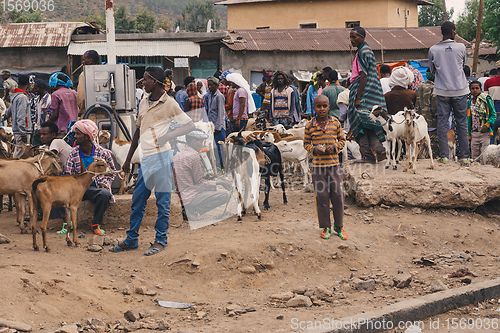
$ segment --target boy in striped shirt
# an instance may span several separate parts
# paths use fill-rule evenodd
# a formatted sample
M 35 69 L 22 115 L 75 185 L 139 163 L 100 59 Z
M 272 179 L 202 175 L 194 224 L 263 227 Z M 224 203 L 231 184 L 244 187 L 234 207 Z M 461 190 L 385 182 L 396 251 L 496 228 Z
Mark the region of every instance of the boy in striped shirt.
M 315 117 L 305 126 L 304 147 L 313 157 L 313 169 L 312 176 L 315 192 L 315 199 L 318 216 L 319 224 L 322 229 L 321 238 L 326 239 L 330 239 L 332 232 L 330 214 L 330 202 L 332 203 L 334 220 L 334 231 L 341 239 L 346 240 L 347 236 L 343 229 L 344 202 L 343 181 L 342 170 L 339 161 L 339 153 L 343 148 L 345 144 L 345 137 L 340 122 L 334 117 L 328 116 L 328 112 L 330 108 L 329 100 L 325 95 L 320 95 L 314 98 L 313 105 Z

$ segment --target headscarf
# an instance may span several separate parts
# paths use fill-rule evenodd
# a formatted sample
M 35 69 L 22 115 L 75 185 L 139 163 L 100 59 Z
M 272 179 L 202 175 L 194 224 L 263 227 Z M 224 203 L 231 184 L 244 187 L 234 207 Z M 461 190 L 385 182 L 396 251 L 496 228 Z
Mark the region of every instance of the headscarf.
M 209 76 L 207 79 L 207 81 L 210 81 L 218 85 L 219 83 L 219 79 L 218 79 L 214 76 Z
M 322 75 L 320 74 L 322 73 L 318 71 L 313 74 L 311 80 L 310 79 L 310 84 L 313 85 L 314 91 L 317 91 L 320 87 L 318 81 L 318 76 Z
M 414 79 L 414 75 L 412 71 L 408 68 L 403 66 L 398 66 L 392 70 L 391 77 L 390 75 L 389 87 L 392 89 L 396 86 L 402 87 L 406 89 L 411 85 Z
M 88 119 L 84 119 L 78 121 L 73 125 L 72 130 L 78 129 L 84 134 L 88 135 L 90 139 L 94 144 L 98 144 L 98 135 L 99 131 L 97 126 L 92 120 Z
M 189 97 L 188 99 L 189 101 L 189 110 L 185 110 L 186 112 L 195 110 L 200 109 L 204 107 L 204 103 L 203 101 L 198 95 L 197 85 L 195 81 L 193 81 L 187 86 L 186 91 Z
M 223 71 L 225 72 L 221 72 L 223 73 L 221 74 L 219 79 L 227 79 L 227 75 L 233 73 L 229 71 Z
M 56 72 L 50 76 L 49 82 L 49 86 L 51 87 L 55 87 L 59 85 L 64 87 L 69 88 L 73 87 L 73 84 L 70 78 L 65 74 L 61 72 Z M 67 79 L 67 81 L 65 82 L 58 78 L 58 77 L 60 74 L 64 75 Z
M 226 80 L 227 80 L 246 90 L 248 96 L 247 101 L 248 110 L 248 114 L 252 114 L 256 109 L 255 105 L 250 88 L 249 84 L 248 83 L 242 75 L 238 73 L 231 73 L 227 75 Z

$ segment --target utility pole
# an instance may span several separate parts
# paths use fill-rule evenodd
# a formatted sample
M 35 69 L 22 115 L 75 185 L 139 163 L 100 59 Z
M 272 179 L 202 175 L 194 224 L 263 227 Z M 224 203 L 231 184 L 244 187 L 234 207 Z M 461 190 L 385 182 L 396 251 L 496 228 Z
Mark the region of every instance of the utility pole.
M 446 0 L 442 0 L 442 5 L 444 13 L 444 17 L 445 21 L 448 21 L 448 15 L 446 5 Z
M 114 9 L 114 0 L 106 0 L 106 28 L 107 54 L 108 64 L 116 65 L 116 51 L 115 32 Z
M 473 73 L 477 73 L 478 57 L 479 47 L 481 40 L 481 27 L 483 18 L 484 0 L 480 0 L 479 5 L 478 17 L 477 22 L 476 38 L 475 45 L 473 60 L 473 64 L 472 71 Z

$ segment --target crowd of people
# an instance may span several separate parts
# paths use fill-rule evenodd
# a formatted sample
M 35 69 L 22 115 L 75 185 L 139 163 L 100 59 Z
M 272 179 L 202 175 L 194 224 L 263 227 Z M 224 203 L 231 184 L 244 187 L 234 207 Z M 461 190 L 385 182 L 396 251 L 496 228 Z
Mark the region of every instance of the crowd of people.
M 487 145 L 493 142 L 500 123 L 497 114 L 500 110 L 500 75 L 492 69 L 489 80 L 472 78 L 465 62 L 465 46 L 455 41 L 456 29 L 452 22 L 445 22 L 441 27 L 443 39 L 429 49 L 429 68 L 424 79 L 419 71 L 407 64 L 393 68 L 384 64 L 378 70 L 373 51 L 365 40 L 366 32 L 362 27 L 355 27 L 350 32 L 350 42 L 356 49 L 350 76 L 344 78 L 334 69 L 327 67 L 313 74 L 310 82 L 301 93 L 284 71 L 262 70 L 262 82 L 255 91 L 261 99 L 259 116 L 274 125 L 289 127 L 305 118 L 310 119 L 305 128 L 304 147 L 313 157 L 313 178 L 321 237 L 327 239 L 333 234 L 347 240 L 343 227 L 343 192 L 339 153 L 345 145 L 346 133 L 359 144 L 363 157 L 354 163 L 376 163 L 386 158 L 384 145 L 385 135 L 381 124 L 370 119 L 369 113 L 376 106 L 383 108 L 391 116 L 405 108 L 414 109 L 426 119 L 430 136 L 440 162 L 448 163 L 449 154 L 447 133 L 451 128 L 456 132 L 460 163 L 466 166 L 479 157 Z M 137 125 L 125 163 L 120 168 L 129 173 L 131 158 L 141 142 L 143 156 L 132 200 L 132 210 L 127 238 L 109 250 L 115 252 L 137 249 L 139 232 L 147 200 L 154 188 L 158 210 L 155 240 L 144 254 L 151 255 L 162 251 L 167 245 L 171 192 L 175 188 L 184 207 L 195 207 L 198 213 L 203 213 L 228 201 L 228 195 L 215 191 L 217 185 L 229 187 L 228 183 L 204 180 L 199 156 L 208 135 L 194 126 L 198 122 L 213 122 L 215 143 L 218 147 L 217 167 L 224 168 L 219 141 L 223 141 L 229 133 L 244 130 L 256 107 L 248 81 L 238 72 L 218 71 L 204 81 L 187 75 L 182 85 L 175 85 L 172 70 L 165 71 L 159 67 L 148 67 L 137 87 Z M 59 154 L 67 174 L 83 173 L 96 157 L 102 158 L 115 170 L 111 153 L 98 145 L 98 127 L 90 120 L 77 120 L 85 110 L 84 76 L 80 75 L 78 89 L 74 91 L 71 79 L 64 73 L 53 73 L 47 86 L 41 79 L 31 83 L 28 76 L 20 75 L 17 83 L 10 78 L 10 72 L 3 71 L 5 98 L 8 106 L 5 118 L 11 118 L 17 157 L 21 152 L 17 148 L 28 142 L 47 145 Z M 113 177 L 99 176 L 83 197 L 96 203 L 92 228 L 96 234 L 103 235 L 102 223 L 105 210 L 114 199 L 110 185 Z M 96 51 L 87 51 L 82 60 L 84 65 L 98 64 L 99 56 Z M 186 135 L 186 146 L 174 156 L 172 142 L 181 135 Z M 208 189 L 203 193 L 191 190 L 200 184 Z M 73 134 L 64 140 L 57 138 L 60 132 Z M 333 206 L 334 228 L 330 221 L 330 202 Z

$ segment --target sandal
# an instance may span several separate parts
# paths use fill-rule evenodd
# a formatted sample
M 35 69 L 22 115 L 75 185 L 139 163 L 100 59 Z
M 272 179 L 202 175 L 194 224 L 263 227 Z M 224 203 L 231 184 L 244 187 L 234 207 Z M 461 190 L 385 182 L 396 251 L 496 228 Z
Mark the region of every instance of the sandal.
M 59 232 L 58 230 L 57 233 L 59 235 L 64 235 L 68 233 L 68 230 L 66 228 L 67 224 L 65 221 L 62 226 L 62 228 Z M 72 221 L 70 225 L 70 230 L 73 230 Z
M 95 224 L 91 225 L 91 227 L 92 229 L 96 235 L 104 235 L 105 233 L 105 231 L 101 229 L 99 224 Z
M 138 246 L 129 246 L 122 242 L 123 243 L 118 243 L 116 246 L 109 248 L 109 251 L 114 253 L 138 249 Z
M 145 251 L 144 255 L 146 256 L 150 256 L 162 251 L 169 245 L 167 244 L 164 245 L 157 242 L 154 243 L 149 243 L 152 245 Z

